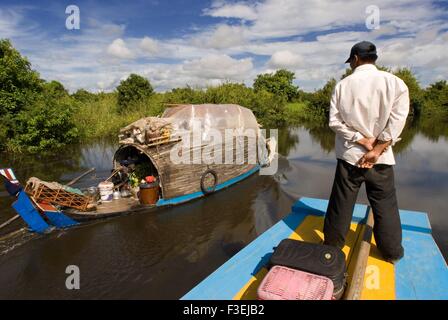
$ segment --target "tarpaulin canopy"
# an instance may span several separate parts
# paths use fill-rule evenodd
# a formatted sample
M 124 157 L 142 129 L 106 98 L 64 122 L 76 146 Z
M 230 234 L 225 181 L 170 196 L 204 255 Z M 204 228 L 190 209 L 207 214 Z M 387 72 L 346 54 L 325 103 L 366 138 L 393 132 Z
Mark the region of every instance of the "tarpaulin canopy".
M 147 145 L 165 141 L 170 141 L 170 137 L 181 135 L 196 129 L 200 129 L 203 138 L 207 137 L 211 130 L 215 130 L 222 131 L 226 129 L 253 130 L 254 135 L 258 135 L 260 126 L 251 110 L 241 106 L 233 104 L 203 104 L 199 105 L 176 105 L 166 109 L 161 118 L 155 117 L 149 117 L 138 120 L 131 124 L 120 130 L 119 139 L 121 144 L 136 143 Z
M 220 130 L 227 129 L 254 129 L 257 133 L 260 126 L 251 110 L 241 106 L 233 104 L 203 104 L 199 105 L 177 105 L 166 109 L 161 118 L 166 118 L 173 126 L 173 130 L 189 130 L 193 129 L 193 123 L 198 120 L 201 124 L 201 129 L 205 130 L 214 129 Z

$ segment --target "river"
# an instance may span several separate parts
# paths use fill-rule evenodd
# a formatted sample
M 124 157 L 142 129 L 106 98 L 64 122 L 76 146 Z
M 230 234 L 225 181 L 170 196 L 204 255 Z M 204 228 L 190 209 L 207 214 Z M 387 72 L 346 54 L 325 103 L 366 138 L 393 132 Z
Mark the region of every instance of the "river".
M 230 188 L 203 199 L 180 206 L 168 208 L 155 212 L 134 214 L 91 223 L 67 231 L 56 231 L 44 236 L 35 236 L 23 232 L 8 241 L 0 241 L 0 299 L 62 299 L 116 298 L 167 299 L 178 299 L 264 231 L 290 212 L 290 208 L 294 200 L 302 196 L 329 199 L 336 161 L 334 154 L 334 134 L 326 128 L 302 125 L 297 127 L 279 130 L 279 170 L 275 176 L 261 176 L 257 174 Z M 435 239 L 446 259 L 448 255 L 448 219 L 446 215 L 448 182 L 448 139 L 436 130 L 443 131 L 446 126 L 427 125 L 423 128 L 416 124 L 408 126 L 395 150 L 397 163 L 395 169 L 397 194 L 400 208 L 428 212 Z M 67 182 L 89 168 L 95 167 L 97 172 L 79 182 L 80 187 L 99 182 L 110 173 L 112 156 L 116 147 L 114 141 L 99 141 L 94 143 L 68 148 L 55 155 L 26 157 L 0 154 L 0 167 L 12 166 L 22 182 L 32 174 L 44 180 Z M 67 265 L 78 265 L 81 277 L 80 290 L 67 290 L 65 286 Z M 11 201 L 0 186 L 0 224 L 14 214 L 10 207 Z M 358 203 L 368 203 L 364 187 L 358 197 Z M 8 228 L 21 228 L 20 221 Z

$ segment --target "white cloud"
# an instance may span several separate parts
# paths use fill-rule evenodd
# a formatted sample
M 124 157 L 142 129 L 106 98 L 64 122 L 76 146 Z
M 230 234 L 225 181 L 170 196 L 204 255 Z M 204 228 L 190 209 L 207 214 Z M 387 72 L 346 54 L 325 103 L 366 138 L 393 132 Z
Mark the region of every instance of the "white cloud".
M 113 41 L 107 48 L 107 53 L 112 56 L 117 58 L 124 59 L 130 59 L 134 57 L 131 51 L 126 47 L 126 43 L 120 38 L 118 38 Z
M 228 4 L 221 2 L 217 2 L 210 8 L 204 10 L 204 14 L 214 17 L 230 18 L 234 18 L 246 20 L 256 20 L 257 16 L 255 8 L 249 5 L 242 3 L 238 3 Z
M 249 58 L 245 58 L 240 60 L 234 59 L 227 55 L 212 54 L 202 58 L 188 61 L 183 66 L 183 70 L 192 75 L 207 79 L 237 80 L 242 80 L 246 79 L 247 75 L 251 73 L 253 66 L 252 60 Z
M 17 27 L 22 19 L 21 15 L 17 12 L 10 10 L 8 10 L 0 9 L 0 37 L 3 38 L 10 38 L 19 35 L 19 31 Z
M 268 63 L 268 65 L 274 68 L 296 68 L 302 65 L 303 63 L 303 59 L 300 55 L 290 52 L 292 51 L 286 50 L 281 50 L 283 51 L 278 51 L 274 53 Z
M 367 16 L 365 12 L 366 7 L 372 4 L 370 0 L 322 0 L 318 1 L 312 0 L 267 0 L 261 3 L 254 4 L 250 7 L 256 11 L 256 17 L 249 29 L 253 37 L 259 38 L 282 37 L 301 35 L 314 31 L 323 31 L 346 27 L 352 28 L 355 26 L 365 26 L 365 20 Z M 380 8 L 380 13 L 381 21 L 396 21 L 398 27 L 403 31 L 415 30 L 418 26 L 419 22 L 428 20 L 437 14 L 432 7 L 430 2 L 424 3 L 418 0 L 376 0 L 375 4 Z
M 192 40 L 192 44 L 198 47 L 203 47 L 217 49 L 226 49 L 244 44 L 245 42 L 245 29 L 239 26 L 219 25 L 213 30 L 204 32 L 194 36 Z
M 140 47 L 146 52 L 152 55 L 157 55 L 155 54 L 159 53 L 159 46 L 157 41 L 153 39 L 148 37 L 144 37 L 140 42 Z

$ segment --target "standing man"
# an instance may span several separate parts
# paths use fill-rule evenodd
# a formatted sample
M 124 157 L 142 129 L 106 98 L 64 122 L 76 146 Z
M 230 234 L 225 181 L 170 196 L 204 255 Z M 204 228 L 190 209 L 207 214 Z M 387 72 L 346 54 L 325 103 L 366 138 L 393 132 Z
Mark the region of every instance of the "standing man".
M 399 140 L 409 111 L 409 95 L 408 88 L 402 80 L 390 73 L 378 70 L 375 65 L 377 54 L 375 44 L 364 41 L 354 45 L 347 61 L 354 72 L 336 85 L 331 101 L 329 126 L 336 134 L 336 148 L 337 166 L 333 186 L 324 224 L 325 244 L 333 245 L 342 248 L 345 243 L 345 238 L 350 226 L 354 207 L 360 187 L 365 181 L 367 194 L 374 216 L 374 233 L 376 244 L 386 261 L 395 262 L 403 257 L 402 232 L 395 190 L 393 166 L 395 162 L 392 146 Z

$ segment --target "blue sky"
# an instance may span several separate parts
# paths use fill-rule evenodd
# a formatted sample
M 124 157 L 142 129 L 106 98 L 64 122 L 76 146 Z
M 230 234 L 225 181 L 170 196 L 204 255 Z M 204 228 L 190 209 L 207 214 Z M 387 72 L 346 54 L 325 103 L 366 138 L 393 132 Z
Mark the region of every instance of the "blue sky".
M 0 38 L 10 38 L 17 49 L 29 58 L 34 68 L 46 79 L 60 80 L 70 91 L 84 88 L 94 91 L 110 91 L 131 73 L 137 73 L 148 78 L 158 91 L 189 85 L 196 87 L 215 85 L 228 81 L 245 83 L 250 86 L 257 74 L 286 68 L 296 73 L 296 82 L 301 88 L 310 91 L 320 87 L 331 77 L 339 77 L 347 67 L 344 62 L 352 45 L 360 40 L 369 40 L 378 45 L 380 64 L 392 67 L 411 67 L 423 85 L 448 77 L 448 1 L 412 0 L 269 0 L 247 1 L 211 0 L 207 1 L 191 0 L 88 1 L 18 1 L 2 0 L 0 4 Z M 65 26 L 67 15 L 64 10 L 70 3 L 80 8 L 80 30 L 68 30 Z M 369 29 L 365 24 L 370 15 L 365 11 L 372 4 L 379 10 L 379 29 Z

